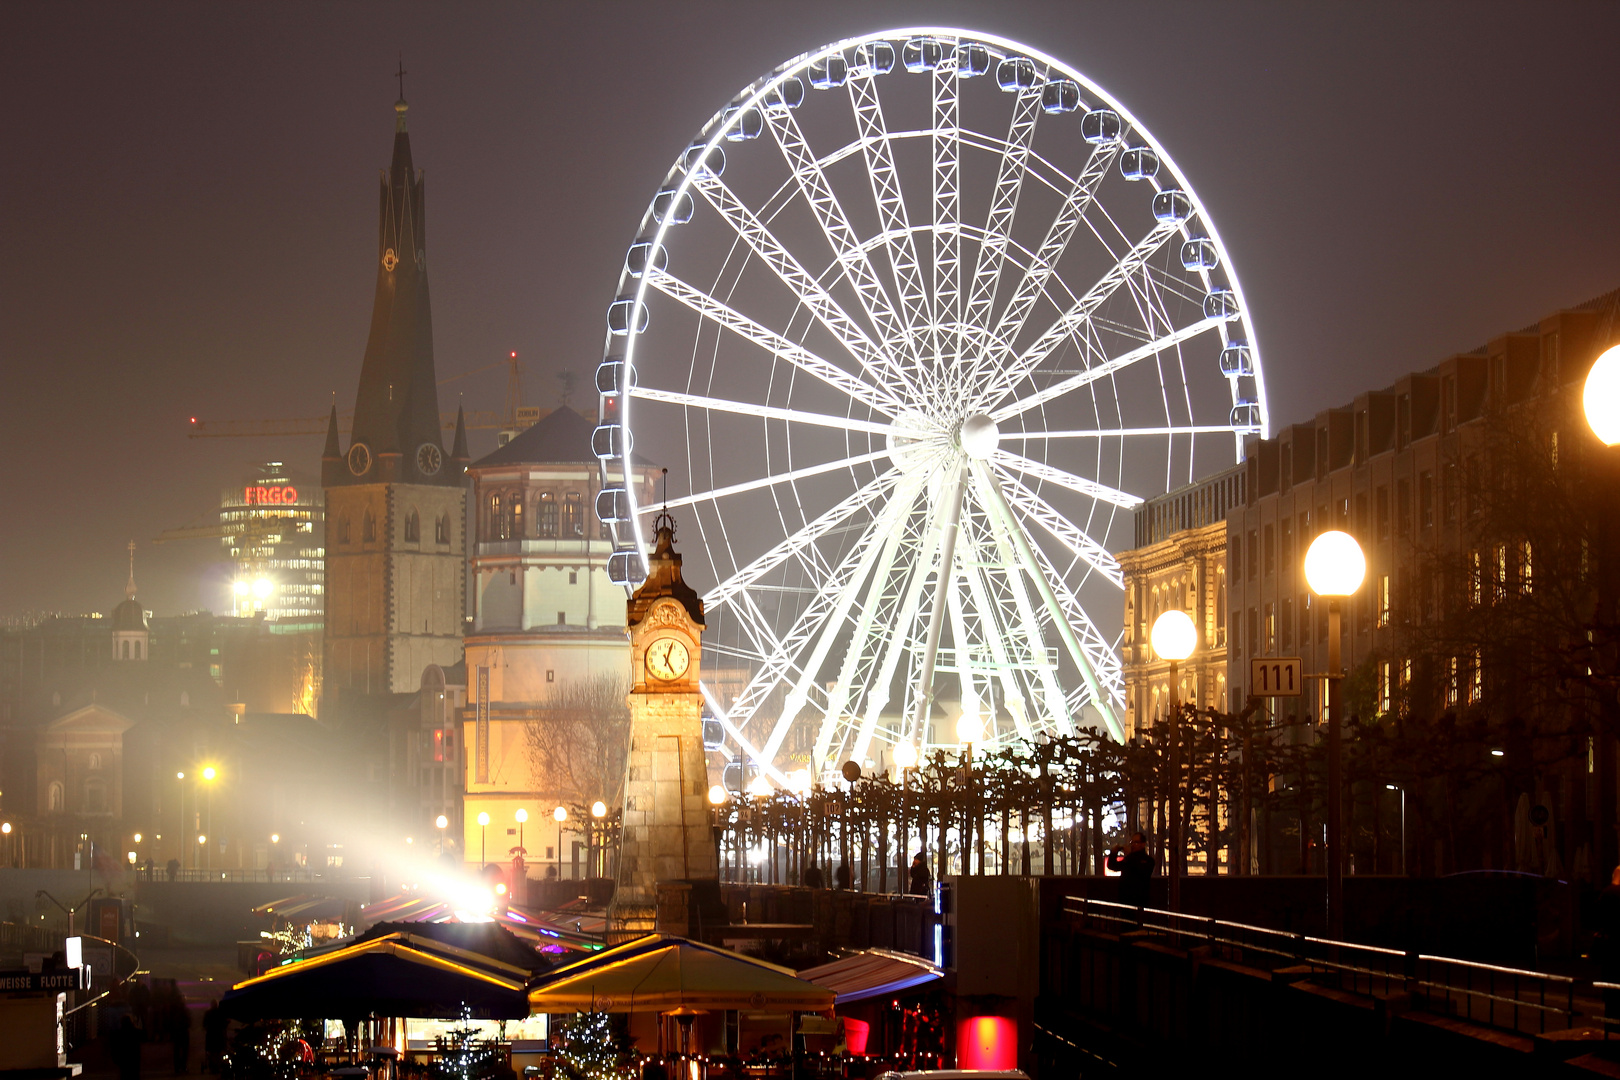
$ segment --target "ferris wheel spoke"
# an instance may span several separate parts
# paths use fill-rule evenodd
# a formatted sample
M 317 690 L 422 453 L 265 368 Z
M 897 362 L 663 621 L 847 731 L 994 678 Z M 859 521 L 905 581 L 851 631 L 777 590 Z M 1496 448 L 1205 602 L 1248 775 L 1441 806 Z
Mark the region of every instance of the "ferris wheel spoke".
M 917 337 L 929 320 L 929 305 L 912 237 L 912 231 L 894 162 L 893 152 L 877 89 L 877 78 L 869 72 L 861 76 L 852 72 L 847 84 L 881 228 L 890 239 L 886 245 L 895 277 L 912 358 L 920 373 L 926 369 Z
M 1105 695 L 1095 667 L 1065 615 L 1051 582 L 1043 572 L 1027 538 L 985 462 L 973 461 L 973 473 L 977 481 L 976 492 L 990 513 L 992 522 L 999 522 L 1015 549 L 1017 555 L 1047 609 L 1054 626 L 1079 670 L 1114 737 L 1123 741 L 1124 731 L 1111 698 Z M 1067 715 L 1062 718 L 1063 733 L 1073 733 Z M 1058 705 L 1065 701 L 1060 692 Z
M 760 479 L 721 487 L 669 500 L 660 504 L 638 507 L 638 513 L 645 515 L 657 513 L 662 509 L 674 509 L 705 502 L 716 502 L 725 498 L 763 489 L 877 461 L 889 456 L 889 451 L 885 449 L 866 454 L 848 457 L 814 466 L 809 466 L 770 475 Z
M 818 320 L 861 364 L 863 368 L 881 381 L 885 372 L 891 377 L 902 374 L 886 353 L 871 341 L 863 328 L 859 326 L 719 177 L 705 169 L 693 172 L 693 183 L 727 224 L 772 270 L 781 281 Z
M 999 423 L 1088 385 L 1208 331 L 1217 329 L 1224 325 L 1224 320 L 1205 318 L 1173 331 L 1148 343 L 1097 364 L 1026 397 L 1014 401 L 990 414 L 992 419 Z
M 993 405 L 1031 374 L 1072 334 L 1089 320 L 1092 314 L 1153 256 L 1177 230 L 1175 223 L 1165 222 L 1158 224 L 1120 258 L 1116 264 L 1034 342 L 1015 362 L 1008 364 L 991 379 L 989 387 L 980 397 L 985 406 Z
M 737 725 L 709 686 L 700 681 L 700 689 L 711 713 L 750 761 L 756 764 L 763 772 L 783 788 L 791 787 L 789 780 L 771 760 L 762 757 L 759 750 Z
M 1222 424 L 1218 425 L 1176 425 L 1120 428 L 1006 432 L 999 437 L 1003 440 L 1018 440 L 1029 441 L 1128 437 L 1247 433 L 1254 429 Z
M 1027 740 L 1032 740 L 1035 734 L 1028 721 L 1027 713 L 1021 709 L 1013 710 L 1010 703 L 1023 700 L 1024 690 L 1015 675 L 1013 658 L 1007 646 L 1004 624 L 1010 625 L 995 602 L 983 568 L 994 558 L 984 550 L 975 530 L 965 530 L 963 539 L 968 543 L 972 558 L 963 575 L 979 618 L 986 645 L 995 666 L 997 682 L 1001 685 L 1004 699 L 1008 704 L 1018 733 Z
M 1031 545 L 1040 571 L 1051 585 L 1059 607 L 1065 615 L 1069 627 L 1074 631 L 1085 657 L 1092 665 L 1106 699 L 1115 703 L 1116 710 L 1123 711 L 1122 674 L 1115 645 L 1105 638 L 1068 585 L 1064 577 L 1056 571 L 1043 549 Z M 1089 686 L 1077 688 L 1089 692 Z
M 1003 492 L 1009 503 L 1031 520 L 1037 523 L 1076 557 L 1087 563 L 1117 586 L 1123 588 L 1122 570 L 1114 556 L 1070 520 L 1033 492 L 1008 477 L 1009 482 Z
M 999 469 L 1021 473 L 1042 481 L 1049 482 L 1095 499 L 1128 509 L 1132 509 L 1144 502 L 1142 498 L 1044 463 L 999 448 L 995 453 L 994 461 Z
M 1027 266 L 1013 295 L 998 321 L 994 336 L 1002 345 L 997 352 L 980 360 L 976 373 L 986 367 L 994 371 L 1007 360 L 1037 299 L 1043 294 L 1081 219 L 1094 200 L 1096 189 L 1117 154 L 1117 144 L 1102 144 L 1094 147 L 1083 170 L 1076 178 L 1036 253 Z
M 815 215 L 839 265 L 859 297 L 868 316 L 877 330 L 886 351 L 892 356 L 902 355 L 908 347 L 907 330 L 871 265 L 866 249 L 861 245 L 825 173 L 822 162 L 811 152 L 791 109 L 773 108 L 766 111 L 766 120 L 803 196 Z
M 965 324 L 987 332 L 1005 261 L 1010 232 L 1023 184 L 1037 119 L 1040 115 L 1041 90 L 1037 87 L 1018 93 L 1004 151 L 1000 155 L 1000 165 L 984 235 L 979 250 L 964 317 Z M 1036 81 L 1044 84 L 1044 68 Z
M 651 401 L 714 412 L 751 416 L 765 419 L 852 431 L 858 431 L 887 436 L 892 430 L 892 425 L 794 409 L 765 405 L 639 386 L 630 389 L 630 396 L 638 400 Z
M 798 551 L 843 525 L 849 518 L 866 509 L 883 497 L 893 488 L 902 475 L 896 467 L 880 475 L 757 557 L 704 595 L 705 604 L 711 606 L 723 605 L 733 593 L 749 587 L 771 570 L 795 556 Z
M 933 74 L 932 91 L 934 129 L 932 138 L 933 188 L 933 272 L 932 323 L 934 336 L 933 355 L 940 364 L 953 363 L 961 353 L 961 343 L 955 329 L 960 320 L 960 167 L 959 82 L 954 60 L 955 48 L 946 51 L 952 61 L 939 63 Z
M 892 416 L 902 407 L 891 393 L 879 389 L 866 381 L 768 329 L 699 289 L 665 272 L 649 272 L 646 277 L 651 286 L 703 317 L 730 331 L 883 415 Z

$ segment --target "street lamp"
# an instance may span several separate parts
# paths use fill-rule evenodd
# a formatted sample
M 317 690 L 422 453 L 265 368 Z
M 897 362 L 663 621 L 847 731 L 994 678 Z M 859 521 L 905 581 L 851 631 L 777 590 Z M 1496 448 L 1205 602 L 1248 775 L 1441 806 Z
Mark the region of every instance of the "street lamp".
M 590 810 L 593 819 L 595 838 L 591 858 L 592 869 L 599 871 L 604 877 L 606 872 L 605 845 L 605 833 L 602 820 L 607 813 L 606 803 L 599 799 L 592 803 Z
M 186 853 L 183 837 L 186 831 L 184 820 L 184 789 L 185 771 L 177 771 L 176 774 L 179 804 L 179 815 L 178 828 L 176 834 L 180 860 L 180 869 L 183 870 Z
M 1343 674 L 1341 670 L 1341 623 L 1340 600 L 1355 593 L 1363 582 L 1366 570 L 1365 557 L 1355 539 L 1344 531 L 1331 530 L 1322 533 L 1311 543 L 1303 562 L 1307 582 L 1314 593 L 1329 600 L 1328 709 L 1327 921 L 1329 937 L 1341 938 L 1343 933 L 1342 829 L 1340 732 L 1343 695 Z
M 1608 447 L 1620 445 L 1620 345 L 1607 350 L 1597 358 L 1589 372 L 1583 387 L 1583 407 L 1589 425 L 1597 437 Z
M 481 865 L 487 865 L 486 855 L 487 835 L 487 827 L 490 821 L 490 817 L 488 813 L 482 811 L 478 813 L 476 820 L 481 829 Z
M 519 844 L 520 854 L 526 854 L 526 849 L 524 849 L 524 835 L 523 837 L 524 824 L 528 819 L 528 814 L 527 810 L 523 808 L 518 808 L 515 813 L 515 819 L 519 826 Z
M 568 812 L 565 806 L 557 805 L 553 812 L 553 817 L 557 825 L 557 845 L 556 849 L 557 865 L 557 878 L 560 882 L 563 878 L 562 867 L 563 845 L 563 826 L 568 817 Z
M 1150 643 L 1156 656 L 1169 662 L 1169 687 L 1167 736 L 1169 745 L 1170 811 L 1169 907 L 1173 911 L 1180 910 L 1180 882 L 1184 872 L 1185 858 L 1181 799 L 1182 789 L 1179 737 L 1179 681 L 1178 664 L 1191 656 L 1197 646 L 1198 629 L 1184 609 L 1165 610 L 1155 621 L 1150 632 Z
M 1401 873 L 1405 877 L 1406 871 L 1406 790 L 1403 786 L 1392 784 L 1386 784 L 1386 788 L 1390 790 L 1396 790 L 1400 792 L 1401 847 Z
M 966 783 L 965 800 L 966 808 L 960 840 L 961 858 L 961 872 L 965 875 L 972 872 L 971 846 L 975 820 L 983 821 L 977 814 L 976 779 L 973 768 L 973 745 L 983 740 L 986 733 L 986 724 L 978 712 L 964 712 L 958 719 L 956 726 L 957 739 L 962 746 L 962 766 Z M 942 871 L 946 854 L 942 850 L 939 854 Z M 982 849 L 980 855 L 980 873 L 984 872 Z
M 202 769 L 201 778 L 204 782 L 210 785 L 207 790 L 207 798 L 205 815 L 206 819 L 205 826 L 208 831 L 212 831 L 211 813 L 212 805 L 212 784 L 218 775 L 217 770 L 211 765 L 207 765 Z M 204 855 L 206 867 L 211 870 L 211 850 L 204 848 Z

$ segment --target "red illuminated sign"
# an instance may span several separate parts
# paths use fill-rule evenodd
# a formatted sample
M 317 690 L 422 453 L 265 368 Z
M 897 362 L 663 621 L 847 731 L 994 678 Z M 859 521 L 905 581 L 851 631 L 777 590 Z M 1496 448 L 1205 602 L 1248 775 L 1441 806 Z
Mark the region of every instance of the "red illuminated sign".
M 290 485 L 268 487 L 251 485 L 244 488 L 244 502 L 249 505 L 283 505 L 296 504 L 298 497 L 298 490 Z

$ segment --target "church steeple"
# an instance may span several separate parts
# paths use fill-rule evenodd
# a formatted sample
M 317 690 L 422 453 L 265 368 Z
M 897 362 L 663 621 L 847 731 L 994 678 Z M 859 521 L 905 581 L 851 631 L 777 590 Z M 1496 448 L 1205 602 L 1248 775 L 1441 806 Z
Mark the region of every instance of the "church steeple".
M 426 254 L 423 174 L 414 168 L 406 122 L 407 105 L 402 94 L 395 105 L 396 121 L 392 161 L 380 182 L 376 285 L 372 321 L 357 394 L 347 461 L 326 480 L 327 485 L 388 483 L 453 484 L 460 481 L 445 467 L 438 411 Z

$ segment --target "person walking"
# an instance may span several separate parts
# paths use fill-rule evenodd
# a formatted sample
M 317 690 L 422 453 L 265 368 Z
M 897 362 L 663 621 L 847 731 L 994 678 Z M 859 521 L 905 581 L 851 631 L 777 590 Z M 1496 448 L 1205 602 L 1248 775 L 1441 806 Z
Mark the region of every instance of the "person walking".
M 839 865 L 835 868 L 834 875 L 835 888 L 842 891 L 849 891 L 852 887 L 852 872 L 847 860 L 841 859 Z
M 926 860 L 924 853 L 918 851 L 911 863 L 907 893 L 914 895 L 927 895 L 931 892 L 932 876 L 931 871 Z
M 814 889 L 821 889 L 823 885 L 823 877 L 821 869 L 811 860 L 802 872 L 802 886 Z
M 1124 852 L 1116 846 L 1109 852 L 1106 862 L 1107 868 L 1119 874 L 1121 879 L 1119 892 L 1120 902 L 1138 907 L 1147 907 L 1149 900 L 1149 882 L 1154 870 L 1154 861 L 1148 852 L 1145 835 L 1138 831 L 1132 837 L 1129 852 Z

